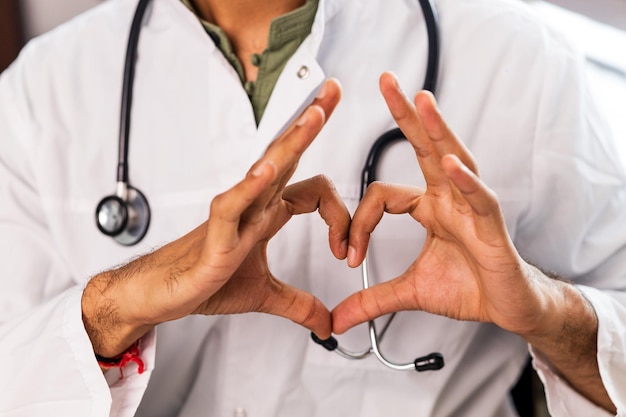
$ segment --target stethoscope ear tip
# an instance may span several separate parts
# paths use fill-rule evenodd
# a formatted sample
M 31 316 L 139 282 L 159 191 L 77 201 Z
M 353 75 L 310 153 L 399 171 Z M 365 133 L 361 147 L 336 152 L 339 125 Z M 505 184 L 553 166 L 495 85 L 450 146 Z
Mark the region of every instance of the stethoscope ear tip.
M 439 370 L 443 368 L 445 364 L 443 354 L 435 352 L 425 356 L 415 359 L 414 363 L 416 371 L 420 372 L 434 370 Z
M 314 342 L 322 346 L 329 351 L 334 351 L 338 346 L 338 341 L 332 336 L 327 339 L 320 339 L 315 333 L 311 332 L 311 337 Z

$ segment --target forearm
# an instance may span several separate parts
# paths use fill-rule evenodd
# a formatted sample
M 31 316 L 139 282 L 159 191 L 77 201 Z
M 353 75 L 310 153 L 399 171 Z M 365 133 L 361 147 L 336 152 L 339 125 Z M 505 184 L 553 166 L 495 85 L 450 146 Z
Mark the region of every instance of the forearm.
M 543 355 L 561 376 L 577 391 L 591 401 L 609 411 L 615 413 L 615 408 L 605 388 L 600 376 L 597 358 L 597 346 L 598 320 L 592 305 L 581 293 L 576 287 L 568 283 L 549 278 L 539 272 L 535 270 L 535 274 L 541 274 L 537 279 L 546 294 L 546 311 L 548 315 L 541 328 L 521 336 Z
M 116 357 L 160 323 L 180 318 L 192 313 L 198 302 L 189 304 L 188 298 L 180 299 L 177 291 L 185 280 L 184 274 L 191 269 L 193 260 L 199 257 L 195 246 L 204 239 L 204 227 L 202 225 L 183 237 L 166 245 L 151 253 L 144 255 L 121 267 L 100 273 L 92 278 L 85 287 L 82 299 L 83 322 L 96 354 L 108 358 Z
M 155 319 L 157 312 L 147 303 L 151 286 L 156 287 L 158 282 L 164 282 L 164 276 L 170 273 L 170 262 L 164 262 L 163 258 L 168 252 L 169 247 L 176 246 L 174 242 L 156 251 L 142 256 L 127 264 L 118 268 L 103 272 L 93 277 L 85 287 L 81 301 L 84 326 L 93 346 L 95 354 L 105 357 L 115 357 L 123 352 L 135 342 L 153 328 L 159 321 Z M 170 255 L 170 259 L 177 258 Z M 154 301 L 159 298 L 155 296 Z

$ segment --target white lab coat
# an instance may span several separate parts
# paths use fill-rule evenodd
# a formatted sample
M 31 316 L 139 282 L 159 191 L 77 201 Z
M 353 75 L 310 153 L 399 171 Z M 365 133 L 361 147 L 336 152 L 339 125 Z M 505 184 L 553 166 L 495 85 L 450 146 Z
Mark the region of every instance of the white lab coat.
M 321 0 L 312 32 L 284 69 L 258 129 L 247 97 L 237 76 L 193 15 L 177 0 L 154 0 L 141 34 L 130 145 L 130 179 L 148 198 L 154 215 L 146 238 L 135 247 L 122 247 L 96 229 L 93 212 L 99 200 L 114 191 L 121 78 L 127 31 L 137 1 L 111 0 L 29 44 L 0 82 L 0 416 L 272 416 L 513 416 L 507 396 L 529 351 L 524 341 L 491 325 L 454 321 L 419 312 L 399 313 L 382 346 L 390 357 L 403 362 L 436 350 L 444 354 L 447 366 L 441 371 L 422 374 L 390 371 L 374 360 L 348 361 L 312 343 L 306 330 L 286 320 L 261 314 L 189 318 L 162 325 L 143 339 L 143 357 L 148 370 L 139 376 L 131 364 L 123 380 L 104 380 L 81 322 L 80 293 L 88 277 L 179 237 L 207 218 L 211 197 L 236 183 L 285 124 L 293 118 L 327 76 L 339 78 L 345 96 L 324 130 L 300 162 L 295 180 L 323 173 L 331 178 L 351 210 L 357 205 L 361 166 L 374 139 L 394 125 L 378 91 L 378 75 L 385 70 L 395 70 L 406 92 L 417 92 L 423 81 L 427 43 L 420 9 L 416 1 Z M 529 11 L 513 0 L 439 0 L 443 40 L 438 101 L 447 120 L 474 153 L 484 179 L 498 193 L 510 232 L 520 252 L 534 263 L 578 282 L 594 305 L 600 320 L 598 358 L 605 385 L 623 414 L 626 395 L 625 335 L 626 233 L 624 171 L 584 88 L 579 57 L 559 36 L 537 22 Z M 270 244 L 270 264 L 277 277 L 315 294 L 331 308 L 359 287 L 361 275 L 330 255 L 324 223 L 315 214 L 294 218 Z M 388 216 L 374 234 L 371 269 L 379 281 L 399 274 L 418 253 L 424 232 L 407 216 Z M 554 417 L 608 415 L 581 398 L 538 360 Z M 399 144 L 384 155 L 380 179 L 423 183 L 411 150 Z M 368 343 L 362 326 L 338 339 L 347 348 L 360 349 Z M 301 65 L 310 68 L 307 79 L 296 76 Z

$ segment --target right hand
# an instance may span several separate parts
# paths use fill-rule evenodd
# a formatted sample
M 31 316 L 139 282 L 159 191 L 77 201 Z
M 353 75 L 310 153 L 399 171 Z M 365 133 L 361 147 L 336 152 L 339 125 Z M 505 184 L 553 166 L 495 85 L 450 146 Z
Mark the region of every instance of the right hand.
M 282 316 L 302 325 L 324 339 L 331 335 L 331 315 L 327 308 L 313 295 L 285 284 L 274 277 L 268 267 L 266 253 L 267 243 L 294 214 L 308 213 L 317 210 L 329 226 L 329 241 L 331 250 L 338 259 L 346 259 L 350 215 L 330 182 L 323 177 L 317 177 L 286 187 L 303 153 L 319 132 L 339 101 L 341 93 L 339 84 L 331 79 L 326 82 L 317 98 L 287 130 L 271 144 L 261 159 L 256 162 L 242 181 L 213 200 L 208 220 L 183 237 L 118 269 L 97 275 L 86 285 L 82 302 L 84 324 L 97 354 L 107 357 L 115 357 L 157 324 L 195 314 L 231 314 L 257 311 Z

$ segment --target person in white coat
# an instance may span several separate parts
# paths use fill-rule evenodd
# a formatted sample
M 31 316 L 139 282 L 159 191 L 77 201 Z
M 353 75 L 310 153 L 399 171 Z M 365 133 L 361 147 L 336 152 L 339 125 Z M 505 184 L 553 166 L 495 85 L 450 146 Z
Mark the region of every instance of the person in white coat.
M 113 187 L 124 48 L 136 1 L 112 0 L 30 43 L 0 79 L 0 356 L 0 416 L 133 416 L 319 416 L 324 415 L 515 416 L 508 394 L 531 350 L 553 416 L 625 415 L 626 235 L 620 228 L 626 220 L 625 170 L 587 94 L 581 57 L 559 35 L 540 23 L 524 6 L 512 0 L 439 0 L 442 53 L 437 103 L 425 92 L 408 101 L 398 84 L 411 96 L 422 88 L 427 39 L 418 2 L 360 2 L 345 0 L 246 2 L 153 0 L 142 28 L 136 72 L 129 164 L 132 181 L 148 197 L 153 215 L 148 233 L 137 246 L 125 247 L 99 232 L 94 221 L 94 207 Z M 424 373 L 390 371 L 372 358 L 351 362 L 325 351 L 309 339 L 309 330 L 324 338 L 391 311 L 400 311 L 382 343 L 391 358 L 412 358 L 419 352 L 442 351 L 447 364 L 441 371 Z M 275 17 L 304 13 L 314 10 L 310 29 L 285 60 L 261 113 L 254 101 Z M 359 205 L 361 166 L 374 139 L 398 123 L 411 143 L 389 149 L 380 166 L 385 183 L 372 185 Z M 360 293 L 357 269 L 367 251 L 377 285 Z M 366 329 L 358 327 L 340 336 L 341 344 L 357 350 L 367 343 Z M 318 210 L 320 216 L 291 216 Z

